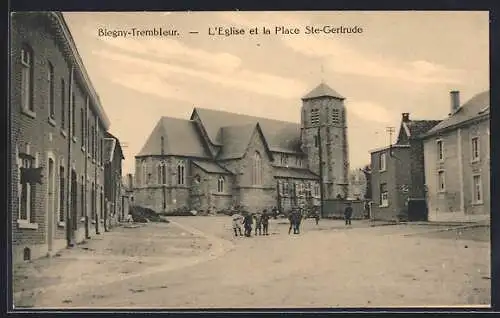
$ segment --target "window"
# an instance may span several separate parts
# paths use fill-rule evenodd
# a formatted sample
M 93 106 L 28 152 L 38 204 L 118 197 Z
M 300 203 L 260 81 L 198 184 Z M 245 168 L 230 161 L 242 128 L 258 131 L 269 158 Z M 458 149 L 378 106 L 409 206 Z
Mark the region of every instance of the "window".
M 314 197 L 320 197 L 320 185 L 317 183 L 315 183 L 314 186 Z
M 65 114 L 66 116 L 66 91 L 65 82 L 63 78 L 61 78 L 61 129 L 63 130 L 65 129 L 66 119 Z
M 217 188 L 219 193 L 225 192 L 224 191 L 224 181 L 225 181 L 223 176 L 220 176 L 218 180 L 218 186 Z
M 314 135 L 314 145 L 316 148 L 319 147 L 319 137 L 316 133 L 316 135 Z
M 99 153 L 100 159 L 100 164 L 103 165 L 103 139 L 101 136 L 100 141 L 100 155 Z
M 185 166 L 183 161 L 180 161 L 177 166 L 177 183 L 180 185 L 184 185 L 185 183 Z
M 80 109 L 81 127 L 81 139 L 82 147 L 85 147 L 85 112 L 83 108 Z
M 311 125 L 319 125 L 320 123 L 319 109 L 315 109 L 317 108 L 311 110 Z
M 440 161 L 444 160 L 444 151 L 443 144 L 442 140 L 437 140 L 437 150 L 438 160 Z
M 479 137 L 473 137 L 471 141 L 472 151 L 472 161 L 477 161 L 480 159 L 479 144 Z
M 385 171 L 386 169 L 386 153 L 384 152 L 379 155 L 379 171 Z
M 76 137 L 76 99 L 74 94 L 72 94 L 72 105 L 71 112 L 72 110 L 71 120 L 71 124 L 72 136 L 75 137 Z
M 148 176 L 147 172 L 147 168 L 146 163 L 144 160 L 142 163 L 142 185 L 145 186 L 148 184 L 147 176 Z
M 55 120 L 55 111 L 54 96 L 55 92 L 54 91 L 54 70 L 53 66 L 49 61 L 48 66 L 48 92 L 47 99 L 48 97 L 49 114 L 49 118 L 53 120 Z
M 28 221 L 26 222 L 34 223 L 34 215 L 33 211 L 34 205 L 36 187 L 35 184 L 31 184 L 27 183 L 21 184 L 20 182 L 19 187 L 19 220 Z M 20 167 L 26 169 L 35 168 L 35 158 L 31 156 L 26 154 L 22 154 L 19 159 Z M 19 168 L 19 176 L 21 171 Z
M 284 180 L 286 181 L 283 181 L 283 194 L 284 196 L 288 196 L 289 194 L 289 185 L 288 181 Z
M 475 204 L 479 204 L 483 202 L 482 191 L 482 187 L 481 176 L 479 175 L 474 175 L 473 178 L 473 186 L 474 192 L 473 201 Z
M 380 183 L 380 206 L 385 207 L 386 207 L 389 205 L 388 194 L 387 185 L 386 183 L 382 183 L 381 185 Z
M 91 155 L 95 160 L 95 141 L 96 135 L 95 128 L 93 125 L 91 128 L 92 131 L 91 132 L 92 139 L 91 140 Z
M 438 191 L 440 192 L 444 192 L 445 190 L 445 171 L 441 170 L 439 171 L 438 172 Z
M 332 124 L 337 124 L 337 126 L 340 122 L 339 110 L 337 109 L 332 109 L 331 117 L 332 119 Z
M 297 167 L 301 167 L 302 165 L 302 159 L 298 157 L 296 157 L 296 165 Z
M 158 166 L 158 184 L 166 184 L 166 164 L 165 162 L 161 162 Z
M 281 164 L 284 165 L 288 165 L 288 156 L 286 154 L 282 154 L 281 157 Z
M 59 173 L 59 222 L 64 222 L 65 218 L 65 170 L 64 166 L 60 166 Z
M 21 50 L 21 62 L 22 66 L 21 81 L 21 101 L 23 110 L 31 112 L 34 112 L 33 93 L 33 52 L 29 46 L 25 45 Z
M 263 175 L 262 168 L 262 161 L 261 156 L 259 152 L 255 152 L 253 157 L 252 168 L 252 184 L 256 185 L 260 185 L 262 182 L 262 173 Z

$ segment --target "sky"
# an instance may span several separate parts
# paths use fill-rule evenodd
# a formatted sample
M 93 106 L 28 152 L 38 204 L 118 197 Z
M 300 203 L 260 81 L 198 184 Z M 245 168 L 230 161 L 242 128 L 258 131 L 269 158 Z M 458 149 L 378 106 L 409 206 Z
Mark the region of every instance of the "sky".
M 411 11 L 389 12 L 374 11 L 272 12 L 69 12 L 63 14 L 92 83 L 100 97 L 102 105 L 111 123 L 110 132 L 119 138 L 124 147 L 124 173 L 134 173 L 134 157 L 141 149 L 160 117 L 165 116 L 188 119 L 194 107 L 215 109 L 293 122 L 300 122 L 301 98 L 323 81 L 346 98 L 349 151 L 351 168 L 361 167 L 370 161 L 369 150 L 389 145 L 390 139 L 385 127 L 395 127 L 394 142 L 400 125 L 401 113 L 408 112 L 411 119 L 445 119 L 450 111 L 450 91 L 459 89 L 461 102 L 465 102 L 477 93 L 489 89 L 489 29 L 487 12 L 423 12 Z M 103 30 L 118 31 L 148 30 L 152 29 L 177 30 L 177 36 L 102 36 Z M 305 34 L 307 26 L 355 28 L 363 32 L 345 34 Z M 217 27 L 245 29 L 245 35 L 210 35 Z M 299 30 L 300 34 L 275 34 L 275 27 Z M 262 34 L 262 27 L 270 28 L 271 34 Z M 249 34 L 249 30 L 256 27 L 259 34 Z

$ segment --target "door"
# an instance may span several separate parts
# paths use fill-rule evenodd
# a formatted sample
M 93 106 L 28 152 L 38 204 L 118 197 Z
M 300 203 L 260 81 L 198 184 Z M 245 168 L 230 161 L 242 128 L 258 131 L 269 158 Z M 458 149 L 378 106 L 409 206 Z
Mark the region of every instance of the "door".
M 55 187 L 55 175 L 54 177 L 55 169 L 55 165 L 53 159 L 49 158 L 48 163 L 48 196 L 47 213 L 48 221 L 47 219 L 48 226 L 47 231 L 47 235 L 48 251 L 51 252 L 53 248 L 54 229 L 55 217 L 55 195 L 54 191 Z
M 73 169 L 71 175 L 71 209 L 72 229 L 77 230 L 78 219 L 77 206 L 77 190 L 78 192 L 77 183 L 77 178 L 76 173 Z M 73 230 L 73 236 L 75 234 Z
M 427 204 L 425 199 L 410 199 L 408 202 L 408 220 L 411 221 L 427 221 L 428 219 L 428 211 Z

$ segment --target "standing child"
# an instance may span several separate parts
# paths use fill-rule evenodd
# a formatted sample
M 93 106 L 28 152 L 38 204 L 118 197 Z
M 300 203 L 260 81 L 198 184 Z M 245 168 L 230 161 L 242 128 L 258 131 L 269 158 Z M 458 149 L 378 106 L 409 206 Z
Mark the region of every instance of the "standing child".
M 243 216 L 237 213 L 232 216 L 232 225 L 235 236 L 243 236 L 241 228 L 241 224 L 243 220 Z
M 264 208 L 263 212 L 261 220 L 262 220 L 263 234 L 264 235 L 268 236 L 269 235 L 268 231 L 269 225 L 269 219 L 270 217 L 266 210 Z

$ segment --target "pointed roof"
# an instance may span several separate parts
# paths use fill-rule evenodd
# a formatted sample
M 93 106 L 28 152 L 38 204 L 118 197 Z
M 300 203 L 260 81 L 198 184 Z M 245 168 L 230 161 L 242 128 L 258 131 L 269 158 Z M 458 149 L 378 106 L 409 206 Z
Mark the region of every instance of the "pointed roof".
M 212 158 L 203 144 L 203 142 L 195 122 L 187 120 L 169 117 L 161 117 L 157 124 L 151 133 L 143 147 L 137 155 L 138 156 L 162 155 L 161 143 L 161 139 L 163 136 L 163 155 L 175 155 L 202 158 Z
M 315 88 L 302 98 L 302 100 L 312 99 L 322 97 L 330 97 L 342 100 L 346 99 L 345 98 L 333 89 L 326 84 L 325 83 L 321 83 Z
M 411 139 L 416 138 L 425 133 L 441 122 L 441 120 L 410 120 L 406 121 L 403 121 L 401 125 L 400 132 L 396 144 L 402 144 L 407 142 Z M 404 138 L 402 132 L 406 133 Z
M 193 160 L 192 163 L 207 173 L 226 174 L 234 174 L 228 170 L 227 169 L 212 161 L 200 160 Z
M 238 134 L 238 138 L 246 133 L 250 134 L 249 130 L 253 130 L 256 124 L 259 124 L 265 139 L 269 146 L 270 150 L 293 153 L 301 152 L 300 147 L 300 123 L 289 122 L 253 116 L 203 108 L 194 108 L 191 118 L 192 120 L 197 114 L 207 134 L 211 144 L 221 146 L 231 139 L 229 135 Z M 240 126 L 244 131 L 238 132 L 234 131 L 240 129 L 235 127 Z
M 466 123 L 474 119 L 484 116 L 489 116 L 490 110 L 489 111 L 490 103 L 490 91 L 488 90 L 477 94 L 474 96 L 464 104 L 454 113 L 449 117 L 445 119 L 431 129 L 425 134 L 422 136 L 425 137 L 430 136 L 438 133 L 444 130 L 448 130 Z

